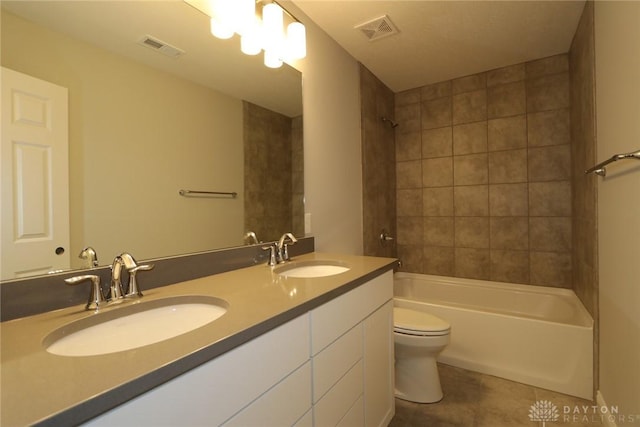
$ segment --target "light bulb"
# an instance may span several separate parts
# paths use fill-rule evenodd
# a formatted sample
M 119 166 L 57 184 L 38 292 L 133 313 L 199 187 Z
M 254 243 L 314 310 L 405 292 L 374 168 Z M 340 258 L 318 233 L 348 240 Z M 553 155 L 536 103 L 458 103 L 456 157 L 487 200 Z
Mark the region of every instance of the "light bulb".
M 270 52 L 269 56 L 276 57 L 280 60 L 282 56 L 282 51 L 284 38 L 283 27 L 283 11 L 276 3 L 271 3 L 263 6 L 263 36 L 265 53 Z
M 295 59 L 303 59 L 306 55 L 306 36 L 305 27 L 302 23 L 298 22 L 293 22 L 288 25 L 287 30 L 287 53 L 288 57 Z
M 211 34 L 218 38 L 223 39 L 229 39 L 234 35 L 234 31 L 223 23 L 222 21 L 217 18 L 212 17 L 210 21 L 210 28 Z
M 267 49 L 264 53 L 264 65 L 270 68 L 278 68 L 282 66 L 283 62 L 278 52 L 276 52 Z

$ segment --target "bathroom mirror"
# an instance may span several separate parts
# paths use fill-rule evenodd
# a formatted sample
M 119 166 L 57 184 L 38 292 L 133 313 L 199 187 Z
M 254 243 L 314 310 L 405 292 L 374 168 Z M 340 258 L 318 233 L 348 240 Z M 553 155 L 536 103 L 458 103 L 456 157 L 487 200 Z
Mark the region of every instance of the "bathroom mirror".
M 262 56 L 246 56 L 240 52 L 239 39 L 219 40 L 209 34 L 209 18 L 183 1 L 53 1 L 2 1 L 2 66 L 69 89 L 69 203 L 70 245 L 66 248 L 71 268 L 86 268 L 78 256 L 83 247 L 92 246 L 98 254 L 99 265 L 109 264 L 115 255 L 126 251 L 143 260 L 243 245 L 245 231 L 254 230 L 261 241 L 272 240 L 287 230 L 299 233 L 303 222 L 302 185 L 301 73 L 286 64 L 277 70 L 264 67 Z M 238 193 L 236 197 L 229 195 L 181 196 L 180 190 Z M 281 157 L 287 161 L 274 167 L 287 179 L 268 182 L 268 172 Z

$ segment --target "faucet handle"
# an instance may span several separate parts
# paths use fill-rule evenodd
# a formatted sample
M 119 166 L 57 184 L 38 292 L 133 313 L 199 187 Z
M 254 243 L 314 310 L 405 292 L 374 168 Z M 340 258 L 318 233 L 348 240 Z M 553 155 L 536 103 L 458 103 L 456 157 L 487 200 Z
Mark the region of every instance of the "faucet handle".
M 275 266 L 277 264 L 276 257 L 277 248 L 277 244 L 275 244 L 275 243 L 268 246 L 264 246 L 263 245 L 262 250 L 266 251 L 270 251 L 269 255 L 269 259 L 267 263 L 267 265 L 271 266 Z
M 129 284 L 127 292 L 124 297 L 142 297 L 143 295 L 138 285 L 137 281 L 136 276 L 139 271 L 148 271 L 154 268 L 154 264 L 144 264 L 142 265 L 136 265 L 135 267 L 129 268 L 127 270 L 129 274 Z
M 86 306 L 86 310 L 93 310 L 97 311 L 101 305 L 105 302 L 105 299 L 100 286 L 100 277 L 96 275 L 81 275 L 65 279 L 65 283 L 69 285 L 76 285 L 87 281 L 91 281 L 91 289 L 89 298 Z

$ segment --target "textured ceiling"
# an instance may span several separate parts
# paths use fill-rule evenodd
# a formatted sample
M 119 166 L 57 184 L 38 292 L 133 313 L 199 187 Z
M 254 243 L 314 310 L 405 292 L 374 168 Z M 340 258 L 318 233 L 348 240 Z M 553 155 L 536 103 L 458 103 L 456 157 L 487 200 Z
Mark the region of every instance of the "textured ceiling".
M 291 0 L 297 7 L 354 57 L 363 64 L 395 92 L 505 66 L 566 52 L 569 50 L 585 1 L 427 1 Z M 387 14 L 400 33 L 372 41 L 353 27 Z

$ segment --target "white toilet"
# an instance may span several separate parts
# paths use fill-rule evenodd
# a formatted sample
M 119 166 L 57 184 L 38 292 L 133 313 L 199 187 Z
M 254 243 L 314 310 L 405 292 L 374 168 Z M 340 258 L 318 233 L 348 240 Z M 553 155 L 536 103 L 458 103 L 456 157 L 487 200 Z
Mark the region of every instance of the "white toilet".
M 407 308 L 394 307 L 395 374 L 395 396 L 401 399 L 421 403 L 432 403 L 440 401 L 443 395 L 436 362 L 436 358 L 449 342 L 450 327 L 449 323 L 431 314 Z

